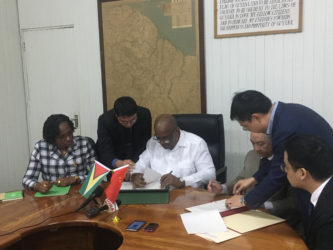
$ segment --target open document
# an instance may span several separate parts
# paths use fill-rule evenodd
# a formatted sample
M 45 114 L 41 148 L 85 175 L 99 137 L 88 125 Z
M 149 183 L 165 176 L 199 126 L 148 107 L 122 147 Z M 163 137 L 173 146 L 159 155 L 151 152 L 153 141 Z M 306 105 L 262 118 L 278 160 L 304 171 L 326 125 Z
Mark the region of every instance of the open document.
M 146 185 L 147 186 L 139 188 L 137 187 L 136 189 L 140 190 L 141 189 L 161 189 L 160 181 L 161 175 L 161 174 L 150 168 L 146 168 L 144 172 L 143 177 L 145 179 Z M 132 190 L 133 188 L 133 183 L 131 182 L 125 182 L 125 181 L 122 183 L 121 190 Z
M 229 230 L 221 231 L 209 232 L 201 233 L 197 233 L 197 235 L 208 240 L 213 241 L 217 243 L 240 236 L 244 233 L 261 228 L 276 224 L 284 221 L 285 220 L 275 216 L 258 210 L 251 210 L 247 207 L 240 207 L 234 208 L 230 210 L 226 207 L 225 203 L 226 199 L 223 200 L 215 201 L 191 207 L 185 209 L 192 212 L 190 214 L 199 212 L 218 211 L 226 226 Z

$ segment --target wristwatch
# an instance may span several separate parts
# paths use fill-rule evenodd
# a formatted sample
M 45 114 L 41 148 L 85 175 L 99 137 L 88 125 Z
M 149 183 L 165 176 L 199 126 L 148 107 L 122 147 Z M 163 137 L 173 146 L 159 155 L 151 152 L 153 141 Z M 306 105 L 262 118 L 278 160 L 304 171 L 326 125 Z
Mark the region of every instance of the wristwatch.
M 244 196 L 244 194 L 240 199 L 241 204 L 244 206 L 246 206 L 246 202 Z

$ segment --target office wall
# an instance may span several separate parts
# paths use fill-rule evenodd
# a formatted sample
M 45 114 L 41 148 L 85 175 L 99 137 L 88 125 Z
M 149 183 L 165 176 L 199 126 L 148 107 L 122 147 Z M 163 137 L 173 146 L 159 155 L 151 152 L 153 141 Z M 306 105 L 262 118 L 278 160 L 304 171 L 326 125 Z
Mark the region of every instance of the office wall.
M 226 141 L 226 158 L 229 178 L 234 177 L 242 166 L 243 158 L 246 152 L 251 146 L 249 142 L 249 133 L 242 131 L 237 122 L 231 122 L 229 118 L 231 100 L 235 92 L 251 89 L 262 91 L 274 101 L 294 102 L 306 105 L 315 110 L 323 116 L 333 125 L 332 99 L 333 87 L 333 72 L 331 68 L 333 64 L 333 18 L 332 14 L 333 8 L 333 0 L 303 0 L 303 31 L 299 33 L 258 36 L 234 38 L 214 39 L 213 6 L 214 0 L 204 1 L 205 7 L 205 37 L 207 100 L 207 111 L 211 113 L 220 113 L 224 114 Z
M 0 179 L 0 193 L 22 187 L 20 183 L 27 164 L 29 155 L 28 148 L 28 138 L 26 122 L 26 116 L 24 92 L 22 66 L 20 48 L 20 40 L 18 24 L 18 17 L 16 1 L 10 0 L 1 0 L 0 3 L 0 115 L 1 119 L 0 126 L 0 168 L 1 172 Z

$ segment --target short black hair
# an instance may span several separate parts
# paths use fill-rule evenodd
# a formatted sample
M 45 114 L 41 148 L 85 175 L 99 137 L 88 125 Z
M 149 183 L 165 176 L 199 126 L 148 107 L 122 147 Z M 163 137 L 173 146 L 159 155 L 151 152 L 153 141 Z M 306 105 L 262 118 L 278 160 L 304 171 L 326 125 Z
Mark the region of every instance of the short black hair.
M 260 113 L 267 114 L 271 108 L 272 104 L 271 100 L 266 96 L 260 92 L 255 90 L 246 90 L 248 91 L 240 92 L 236 93 L 232 101 L 230 115 L 230 119 L 232 120 L 236 119 L 240 121 L 250 121 L 251 119 L 251 115 L 255 113 Z
M 326 179 L 333 175 L 333 152 L 329 145 L 322 139 L 316 136 L 312 135 L 297 135 L 289 139 L 285 144 L 285 150 L 288 155 L 288 160 L 291 165 L 294 169 L 303 168 L 309 171 L 310 175 L 317 181 L 321 181 Z
M 43 128 L 43 138 L 49 143 L 54 145 L 55 143 L 56 136 L 60 135 L 59 134 L 59 125 L 63 122 L 67 122 L 67 123 L 74 133 L 74 129 L 75 130 L 73 122 L 69 119 L 69 117 L 63 114 L 53 114 L 48 117 L 44 123 Z
M 134 99 L 130 97 L 126 96 L 122 96 L 124 97 L 119 97 L 114 103 L 114 110 L 116 115 L 119 116 L 131 116 L 137 113 L 137 105 Z

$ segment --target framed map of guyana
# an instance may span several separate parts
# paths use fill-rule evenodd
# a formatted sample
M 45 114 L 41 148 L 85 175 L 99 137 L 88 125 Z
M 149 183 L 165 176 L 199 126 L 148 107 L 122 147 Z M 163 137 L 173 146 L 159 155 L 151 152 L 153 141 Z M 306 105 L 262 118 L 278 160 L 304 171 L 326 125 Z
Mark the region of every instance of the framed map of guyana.
M 132 96 L 139 105 L 147 107 L 151 110 L 153 118 L 162 113 L 206 113 L 205 77 L 203 37 L 203 0 L 124 0 L 118 1 L 98 0 L 101 52 L 102 75 L 103 85 L 104 111 L 112 108 L 115 100 L 121 96 Z

